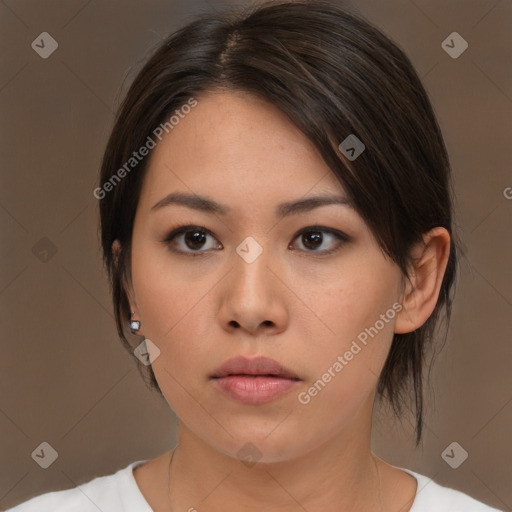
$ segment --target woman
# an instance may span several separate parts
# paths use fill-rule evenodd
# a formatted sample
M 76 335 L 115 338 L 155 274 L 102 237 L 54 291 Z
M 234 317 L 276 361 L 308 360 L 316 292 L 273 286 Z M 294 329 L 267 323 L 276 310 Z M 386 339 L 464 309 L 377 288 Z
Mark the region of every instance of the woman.
M 428 97 L 407 57 L 394 43 L 360 17 L 325 2 L 268 2 L 241 15 L 202 16 L 165 40 L 135 79 L 120 110 L 103 158 L 100 186 L 93 192 L 100 202 L 102 245 L 111 282 L 118 332 L 125 345 L 137 355 L 150 385 L 162 394 L 179 418 L 178 447 L 151 461 L 137 461 L 115 474 L 95 479 L 79 488 L 45 494 L 11 510 L 208 511 L 256 510 L 464 512 L 495 510 L 460 492 L 439 486 L 423 475 L 388 464 L 370 452 L 371 422 L 375 398 L 386 399 L 400 416 L 409 390 L 416 400 L 416 444 L 421 441 L 423 412 L 422 367 L 442 308 L 449 318 L 456 263 L 448 156 Z

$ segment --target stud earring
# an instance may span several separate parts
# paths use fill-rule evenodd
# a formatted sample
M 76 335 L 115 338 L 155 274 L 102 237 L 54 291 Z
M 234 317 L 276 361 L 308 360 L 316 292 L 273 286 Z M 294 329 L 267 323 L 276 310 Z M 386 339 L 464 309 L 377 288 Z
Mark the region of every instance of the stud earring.
M 132 334 L 136 334 L 136 333 L 140 328 L 141 322 L 137 320 L 132 320 L 131 318 L 133 317 L 134 313 L 132 310 L 131 314 L 130 323 L 130 330 Z

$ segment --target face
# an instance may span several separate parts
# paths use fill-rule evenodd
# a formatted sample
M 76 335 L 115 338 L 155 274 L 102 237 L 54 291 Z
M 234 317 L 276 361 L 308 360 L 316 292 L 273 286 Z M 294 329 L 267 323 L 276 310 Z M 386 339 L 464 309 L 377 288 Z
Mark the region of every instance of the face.
M 153 149 L 141 193 L 133 230 L 130 300 L 137 319 L 141 319 L 141 333 L 158 347 L 160 354 L 152 363 L 161 391 L 181 422 L 180 428 L 220 452 L 234 456 L 249 443 L 257 447 L 262 462 L 282 461 L 305 454 L 327 442 L 349 436 L 368 436 L 376 384 L 391 343 L 400 299 L 401 275 L 397 266 L 385 257 L 362 218 L 345 202 L 305 202 L 294 207 L 282 206 L 320 196 L 346 198 L 343 189 L 310 141 L 274 106 L 244 93 L 219 92 L 197 97 L 198 104 Z M 185 195 L 196 201 L 185 205 Z M 218 206 L 197 200 L 204 197 Z

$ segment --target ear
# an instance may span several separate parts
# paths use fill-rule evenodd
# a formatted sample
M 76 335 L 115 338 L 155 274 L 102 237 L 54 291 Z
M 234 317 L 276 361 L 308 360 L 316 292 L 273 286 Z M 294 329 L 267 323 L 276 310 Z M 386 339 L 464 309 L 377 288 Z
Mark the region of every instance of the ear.
M 413 247 L 411 254 L 413 262 L 409 272 L 410 284 L 407 280 L 401 303 L 403 309 L 398 313 L 394 333 L 409 333 L 421 327 L 431 315 L 436 305 L 450 252 L 450 235 L 444 227 L 436 227 L 424 234 L 421 241 Z
M 123 279 L 123 284 L 126 292 L 130 307 L 130 311 L 134 313 L 132 316 L 134 321 L 140 318 L 136 303 L 132 284 L 130 279 Z M 118 239 L 115 239 L 112 245 L 112 252 L 116 266 L 118 263 L 119 257 L 122 249 L 121 245 Z

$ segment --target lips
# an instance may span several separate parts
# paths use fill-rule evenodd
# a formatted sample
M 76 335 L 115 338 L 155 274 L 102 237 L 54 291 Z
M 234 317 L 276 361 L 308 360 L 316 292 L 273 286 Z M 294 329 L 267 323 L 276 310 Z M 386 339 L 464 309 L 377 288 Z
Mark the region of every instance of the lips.
M 243 357 L 237 357 L 227 361 L 213 374 L 212 378 L 220 378 L 235 375 L 269 376 L 280 377 L 290 379 L 299 379 L 299 377 L 290 370 L 281 365 L 276 361 L 272 359 L 264 357 L 258 357 L 251 359 Z
M 283 366 L 276 361 L 265 357 L 259 357 L 250 359 L 243 357 L 237 357 L 227 361 L 215 371 L 211 378 L 221 391 L 237 401 L 249 404 L 262 404 L 275 400 L 295 386 L 301 379 L 292 371 Z

